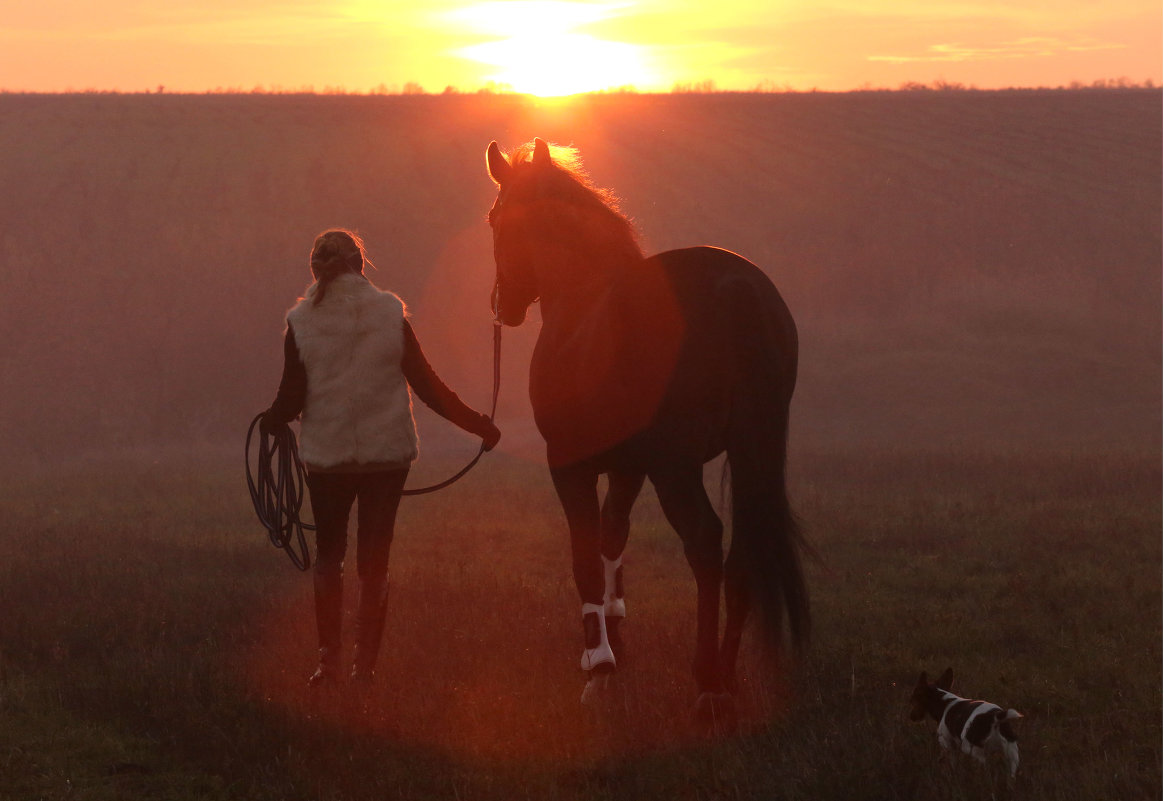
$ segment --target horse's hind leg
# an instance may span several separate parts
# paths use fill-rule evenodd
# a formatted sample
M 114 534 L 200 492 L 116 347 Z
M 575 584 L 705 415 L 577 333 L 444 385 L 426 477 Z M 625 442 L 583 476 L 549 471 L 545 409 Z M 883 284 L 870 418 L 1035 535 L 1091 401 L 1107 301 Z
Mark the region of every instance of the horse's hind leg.
M 604 570 L 604 615 L 608 637 L 617 661 L 624 661 L 625 647 L 621 632 L 621 624 L 626 617 L 622 557 L 629 533 L 631 511 L 645 480 L 644 474 L 612 472 L 608 476 L 608 488 L 601 510 L 601 551 Z
M 732 549 L 727 556 L 724 568 L 724 594 L 726 615 L 722 646 L 720 653 L 720 662 L 725 689 L 734 694 L 738 691 L 736 668 L 743 630 L 749 611 L 750 603 L 747 583 L 746 566 L 741 563 L 742 558 L 738 549 Z
M 705 491 L 700 463 L 651 474 L 664 514 L 683 541 L 685 554 L 694 574 L 698 591 L 696 652 L 694 664 L 694 675 L 701 695 L 718 696 L 724 692 L 719 661 L 718 637 L 720 593 L 723 573 L 722 525 Z

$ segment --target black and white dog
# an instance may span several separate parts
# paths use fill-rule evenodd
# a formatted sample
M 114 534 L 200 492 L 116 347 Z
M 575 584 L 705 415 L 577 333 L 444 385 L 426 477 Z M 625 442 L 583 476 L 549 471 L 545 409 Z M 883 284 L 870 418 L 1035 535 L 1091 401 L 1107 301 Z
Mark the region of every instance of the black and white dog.
M 911 698 L 910 719 L 917 721 L 923 720 L 927 715 L 938 722 L 937 732 L 940 744 L 946 750 L 960 750 L 984 763 L 987 750 L 1001 750 L 1007 762 L 1011 777 L 1015 776 L 1019 762 L 1017 738 L 1010 721 L 1024 717 L 1013 709 L 1004 710 L 995 704 L 977 700 L 967 700 L 950 692 L 953 676 L 952 668 L 948 668 L 934 684 L 928 684 L 926 672 L 922 672 Z

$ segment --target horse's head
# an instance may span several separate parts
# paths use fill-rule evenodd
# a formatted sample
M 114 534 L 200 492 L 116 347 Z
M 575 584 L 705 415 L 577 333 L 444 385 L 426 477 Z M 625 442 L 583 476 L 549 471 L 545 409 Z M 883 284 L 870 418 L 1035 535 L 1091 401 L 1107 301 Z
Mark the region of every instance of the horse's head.
M 488 172 L 500 190 L 487 218 L 493 232 L 496 275 L 492 304 L 497 318 L 506 325 L 517 326 L 524 321 L 528 307 L 539 299 L 540 291 L 535 237 L 536 211 L 532 202 L 537 199 L 538 174 L 552 167 L 552 159 L 547 144 L 536 138 L 531 152 L 529 146 L 524 146 L 513 154 L 512 160 L 503 154 L 495 141 L 490 144 L 487 151 Z
M 632 261 L 643 259 L 631 222 L 619 212 L 613 193 L 593 186 L 581 166 L 575 148 L 550 145 L 539 138 L 504 155 L 494 141 L 487 150 L 487 169 L 500 190 L 488 218 L 493 231 L 497 277 L 494 293 L 494 308 L 500 320 L 509 325 L 520 325 L 531 302 L 551 297 L 558 307 L 593 295 L 612 273 Z

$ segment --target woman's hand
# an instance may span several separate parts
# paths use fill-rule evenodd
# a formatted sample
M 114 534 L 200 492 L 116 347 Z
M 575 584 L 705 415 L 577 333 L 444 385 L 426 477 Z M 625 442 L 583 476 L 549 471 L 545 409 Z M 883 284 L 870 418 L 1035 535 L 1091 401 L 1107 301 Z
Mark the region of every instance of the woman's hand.
M 483 421 L 481 434 L 484 450 L 488 451 L 492 450 L 498 442 L 501 435 L 500 431 L 496 425 L 486 417 Z
M 265 436 L 273 436 L 281 424 L 276 420 L 269 410 L 263 414 L 260 420 L 259 427 L 260 433 Z

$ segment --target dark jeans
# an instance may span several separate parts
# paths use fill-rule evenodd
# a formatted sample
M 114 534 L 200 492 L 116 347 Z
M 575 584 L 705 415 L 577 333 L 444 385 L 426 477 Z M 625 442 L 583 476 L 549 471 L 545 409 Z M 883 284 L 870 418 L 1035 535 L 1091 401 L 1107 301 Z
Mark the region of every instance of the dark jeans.
M 366 473 L 308 473 L 307 482 L 316 529 L 316 573 L 331 576 L 342 574 L 347 542 L 348 521 L 352 505 L 357 501 L 357 573 L 362 583 L 377 584 L 383 582 L 387 573 L 389 552 L 393 536 L 395 519 L 408 469 Z

